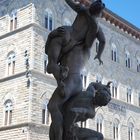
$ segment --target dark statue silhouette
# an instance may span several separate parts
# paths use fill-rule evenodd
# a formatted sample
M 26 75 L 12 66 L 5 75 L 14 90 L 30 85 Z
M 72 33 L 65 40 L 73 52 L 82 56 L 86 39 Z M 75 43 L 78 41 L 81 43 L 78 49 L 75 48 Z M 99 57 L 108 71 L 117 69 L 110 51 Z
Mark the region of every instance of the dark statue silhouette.
M 105 43 L 105 38 L 101 28 L 98 24 L 97 19 L 101 14 L 105 6 L 101 0 L 65 0 L 72 9 L 78 13 L 72 25 L 70 26 L 63 26 L 58 28 L 54 30 L 49 34 L 45 47 L 45 52 L 48 56 L 48 61 L 47 72 L 54 75 L 58 85 L 53 94 L 50 100 L 48 105 L 48 109 L 51 113 L 52 123 L 51 122 L 49 137 L 50 135 L 50 140 L 91 140 L 103 140 L 103 135 L 95 131 L 84 129 L 80 128 L 75 126 L 74 118 L 69 116 L 67 117 L 67 113 L 70 114 L 73 112 L 73 114 L 78 114 L 78 119 L 79 113 L 86 119 L 90 118 L 88 115 L 89 108 L 94 112 L 96 106 L 85 108 L 84 104 L 79 105 L 79 107 L 70 107 L 73 102 L 80 99 L 83 94 L 82 87 L 82 81 L 81 72 L 84 67 L 90 56 L 90 51 L 93 43 L 95 39 L 99 39 L 99 48 L 97 54 L 94 59 L 99 59 L 99 64 L 103 64 L 103 61 L 101 59 L 101 55 L 104 49 Z M 99 97 L 94 99 L 94 104 L 97 106 L 101 106 L 97 101 L 101 102 L 100 104 L 105 101 L 106 95 L 103 94 L 104 98 L 103 99 Z M 73 135 L 67 135 L 67 132 L 72 126 L 74 131 Z M 85 139 L 81 136 L 78 135 L 81 133 L 87 137 L 87 139 Z M 100 84 L 99 90 L 106 86 Z M 96 89 L 96 82 L 91 86 Z M 87 136 L 93 132 L 92 138 Z M 90 94 L 95 94 L 95 98 L 96 97 L 95 90 Z M 110 100 L 110 98 L 106 98 L 108 99 L 106 105 Z M 84 111 L 87 111 L 86 115 L 84 116 Z M 109 90 L 108 91 L 108 97 L 110 97 Z M 102 92 L 98 92 L 96 93 L 102 94 Z M 94 114 L 90 115 L 94 117 Z M 82 132 L 77 132 L 77 130 L 80 131 Z M 87 93 L 89 93 L 87 88 Z M 63 107 L 66 106 L 66 108 Z M 83 120 L 79 119 L 81 121 Z
M 76 122 L 80 122 L 79 121 L 83 122 L 90 118 L 90 119 L 94 118 L 95 114 L 95 108 L 96 108 L 100 106 L 104 106 L 108 104 L 108 103 L 111 99 L 110 88 L 110 83 L 109 81 L 107 85 L 102 85 L 101 83 L 97 83 L 91 82 L 93 83 L 90 83 L 86 91 L 82 91 L 81 93 L 76 96 L 70 98 L 64 105 L 63 110 L 64 122 L 63 126 L 64 129 L 63 140 L 103 140 L 103 136 L 101 133 L 85 128 L 81 128 L 76 125 Z

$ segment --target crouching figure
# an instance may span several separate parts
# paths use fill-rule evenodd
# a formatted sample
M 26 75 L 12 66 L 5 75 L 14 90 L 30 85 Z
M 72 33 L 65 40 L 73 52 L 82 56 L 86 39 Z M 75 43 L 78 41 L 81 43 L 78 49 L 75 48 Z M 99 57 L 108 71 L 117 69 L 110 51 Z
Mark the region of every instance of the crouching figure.
M 80 121 L 83 122 L 87 120 L 87 119 L 94 118 L 95 116 L 95 108 L 107 105 L 110 101 L 111 99 L 110 86 L 109 86 L 111 82 L 108 82 L 107 86 L 100 83 L 96 83 L 92 82 L 93 83 L 90 83 L 86 91 L 82 91 L 82 93 L 77 95 L 77 96 L 72 97 L 64 106 L 64 110 L 63 114 L 64 118 L 64 131 L 63 140 L 103 140 L 103 135 L 100 133 L 96 131 L 85 128 L 80 128 L 76 123 Z

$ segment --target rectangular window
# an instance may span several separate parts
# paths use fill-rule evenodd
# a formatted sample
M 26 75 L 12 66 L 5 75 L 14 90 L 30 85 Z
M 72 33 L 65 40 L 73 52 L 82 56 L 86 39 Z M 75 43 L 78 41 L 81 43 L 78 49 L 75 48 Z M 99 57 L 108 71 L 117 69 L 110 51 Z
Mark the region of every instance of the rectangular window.
M 96 41 L 96 53 L 98 53 L 99 45 L 98 41 L 97 43 Z
M 118 127 L 117 126 L 113 126 L 113 138 L 114 140 L 118 140 L 119 135 L 118 132 Z
M 14 30 L 13 29 L 13 19 L 11 19 L 10 22 L 10 31 Z
M 132 93 L 131 89 L 127 89 L 127 102 L 130 103 L 132 102 Z
M 115 98 L 117 98 L 117 87 L 115 87 Z
M 99 132 L 99 123 L 97 121 L 97 127 L 96 125 L 97 129 L 97 132 Z
M 5 123 L 3 124 L 8 125 L 8 111 L 5 111 Z
M 12 122 L 12 110 L 10 110 L 9 113 L 9 124 L 13 123 Z
M 8 125 L 12 123 L 12 110 L 9 110 L 5 111 L 5 123 L 3 124 Z
M 42 124 L 45 124 L 45 109 L 43 109 L 42 112 Z
M 10 21 L 10 31 L 12 31 L 16 29 L 17 29 L 17 17 L 13 17 Z
M 102 121 L 101 123 L 100 121 L 96 123 L 97 132 L 103 133 L 102 132 Z
M 113 128 L 113 138 L 115 139 L 116 138 L 115 131 L 115 125 Z
M 112 97 L 114 97 L 114 86 L 112 86 Z
M 102 134 L 102 123 L 100 123 L 100 131 Z
M 12 74 L 16 73 L 15 72 L 15 61 L 13 61 L 12 70 Z
M 52 17 L 50 17 L 49 20 L 49 30 L 52 31 L 52 26 L 53 22 L 52 21 Z
M 116 52 L 114 50 L 114 60 L 116 63 L 117 59 Z
M 118 127 L 116 127 L 116 139 L 118 140 Z
M 128 58 L 128 68 L 132 67 L 131 66 L 130 58 Z
M 46 16 L 45 19 L 45 28 L 48 29 L 48 16 Z
M 11 63 L 8 63 L 8 73 L 6 74 L 10 75 Z
M 50 114 L 48 110 L 46 109 L 42 109 L 42 124 L 46 124 L 46 125 L 50 123 Z
M 44 63 L 44 72 L 46 75 L 47 69 L 47 60 L 45 60 Z
M 111 51 L 112 61 L 113 59 L 114 53 L 113 55 L 113 50 Z
M 140 72 L 140 64 L 137 64 L 137 72 Z
M 133 140 L 133 130 L 129 130 L 128 135 L 129 140 Z
M 15 17 L 14 24 L 14 29 L 17 29 L 17 17 Z

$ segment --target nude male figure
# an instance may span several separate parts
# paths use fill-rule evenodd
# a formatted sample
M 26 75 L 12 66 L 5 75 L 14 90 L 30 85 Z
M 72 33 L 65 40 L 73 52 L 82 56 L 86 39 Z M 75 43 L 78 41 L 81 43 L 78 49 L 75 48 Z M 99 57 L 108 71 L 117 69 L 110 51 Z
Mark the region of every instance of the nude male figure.
M 48 72 L 53 74 L 57 81 L 58 85 L 51 98 L 48 105 L 48 110 L 50 111 L 52 119 L 52 123 L 50 129 L 50 140 L 62 140 L 63 138 L 63 120 L 62 109 L 63 105 L 69 98 L 78 94 L 81 93 L 82 89 L 82 82 L 81 71 L 89 58 L 90 54 L 90 50 L 92 46 L 93 41 L 97 38 L 99 41 L 99 50 L 96 57 L 95 58 L 99 59 L 100 63 L 102 63 L 101 58 L 100 58 L 104 48 L 105 43 L 105 39 L 103 33 L 96 20 L 96 18 L 102 11 L 104 7 L 103 3 L 101 1 L 94 3 L 94 2 L 90 5 L 84 8 L 82 4 L 73 2 L 73 0 L 65 0 L 71 8 L 77 12 L 77 16 L 72 26 L 67 28 L 68 27 L 63 27 L 63 29 L 57 30 L 62 31 L 62 36 L 55 36 L 51 39 L 47 45 L 48 45 L 49 49 L 46 51 L 48 55 L 48 61 L 49 61 L 47 70 Z M 59 59 L 61 51 L 63 52 L 62 46 L 63 47 L 72 49 L 65 54 L 61 56 L 61 59 Z M 59 86 L 60 80 L 62 76 L 64 85 L 63 87 Z M 66 70 L 63 75 L 63 68 L 67 69 Z M 62 68 L 62 75 L 61 72 L 61 66 Z
M 79 44 L 85 44 L 86 47 L 89 48 L 92 46 L 93 42 L 96 38 L 99 40 L 99 49 L 95 59 L 98 59 L 101 65 L 103 63 L 101 59 L 101 55 L 104 49 L 105 43 L 105 38 L 103 33 L 102 30 L 98 24 L 96 17 L 97 18 L 103 12 L 101 12 L 104 7 L 103 3 L 102 6 L 97 11 L 98 7 L 97 5 L 95 6 L 90 7 L 91 3 L 95 0 L 78 0 L 82 2 L 84 3 L 82 3 L 81 3 L 76 0 L 76 2 L 72 2 L 75 0 L 65 0 L 73 10 L 77 12 L 77 15 L 75 20 L 72 26 L 63 26 L 56 29 L 49 34 L 48 39 L 46 43 L 45 50 L 45 52 L 48 56 L 48 62 L 47 71 L 48 73 L 52 73 L 57 81 L 57 83 L 59 83 L 61 79 L 60 73 L 61 69 L 60 64 L 59 66 L 61 60 L 60 60 L 63 56 L 66 53 L 72 50 L 74 46 L 78 45 Z M 67 71 L 68 68 L 66 66 L 66 69 L 64 71 Z M 64 68 L 63 66 L 62 70 L 63 72 L 63 67 Z

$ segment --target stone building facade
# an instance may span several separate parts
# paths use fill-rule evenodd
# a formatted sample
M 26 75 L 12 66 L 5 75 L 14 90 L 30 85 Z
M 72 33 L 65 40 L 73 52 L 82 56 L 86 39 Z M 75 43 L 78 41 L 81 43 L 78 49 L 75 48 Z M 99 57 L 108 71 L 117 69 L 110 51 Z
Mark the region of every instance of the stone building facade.
M 47 36 L 50 31 L 55 28 L 62 25 L 71 25 L 74 19 L 75 14 L 67 5 L 63 0 L 1 0 L 0 3 L 0 77 L 0 140 L 47 140 L 48 138 L 49 127 L 51 120 L 47 108 L 48 101 L 56 87 L 56 83 L 52 75 L 46 74 L 47 58 L 44 52 L 44 45 L 47 39 Z M 112 12 L 107 9 L 103 13 L 103 18 L 99 19 L 101 27 L 102 27 L 106 37 L 106 46 L 102 58 L 105 65 L 99 66 L 97 61 L 93 60 L 98 48 L 98 43 L 96 40 L 94 44 L 91 53 L 91 57 L 86 67 L 83 71 L 83 85 L 85 89 L 90 81 L 101 81 L 105 84 L 109 81 L 114 81 L 111 87 L 112 97 L 112 101 L 105 107 L 97 108 L 95 119 L 82 123 L 82 127 L 87 127 L 91 129 L 97 130 L 103 133 L 106 140 L 140 140 L 140 60 L 140 30 Z

